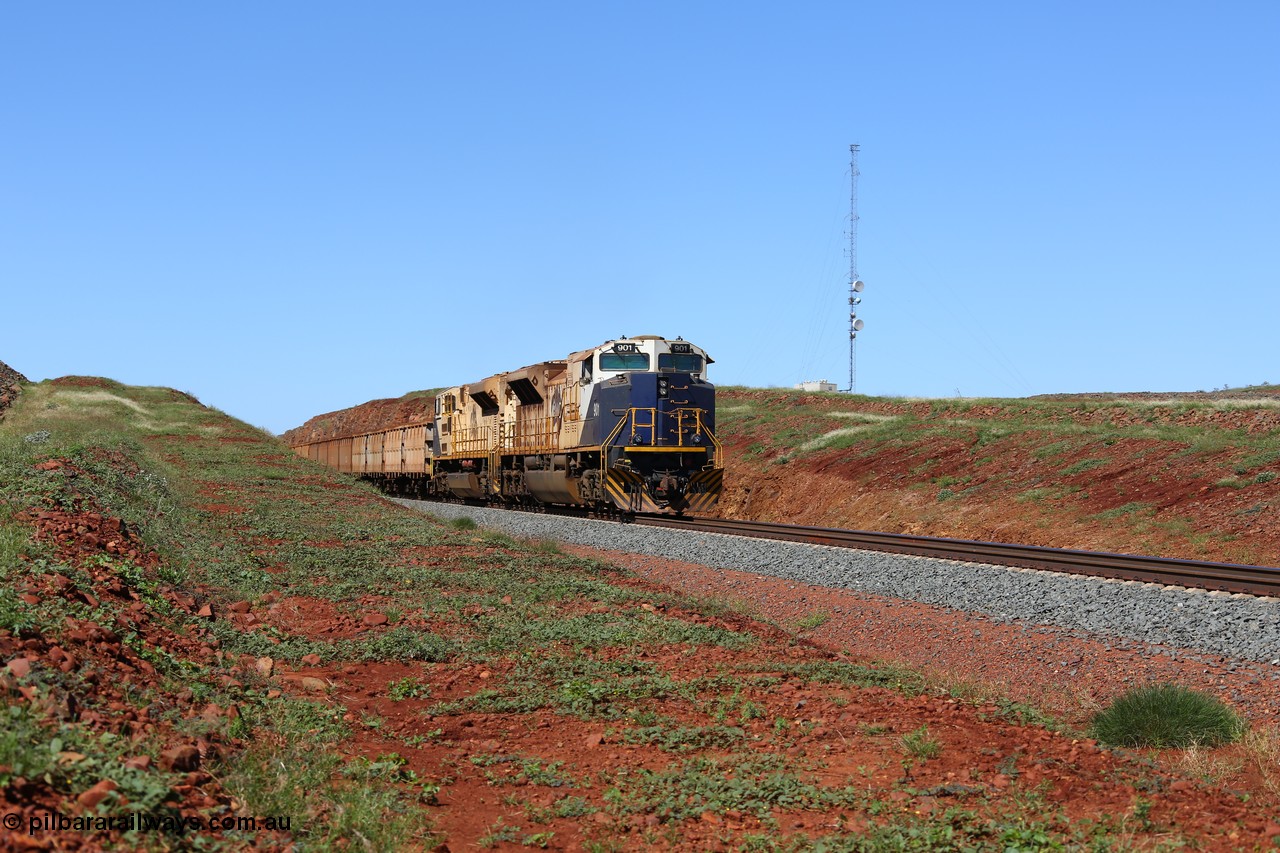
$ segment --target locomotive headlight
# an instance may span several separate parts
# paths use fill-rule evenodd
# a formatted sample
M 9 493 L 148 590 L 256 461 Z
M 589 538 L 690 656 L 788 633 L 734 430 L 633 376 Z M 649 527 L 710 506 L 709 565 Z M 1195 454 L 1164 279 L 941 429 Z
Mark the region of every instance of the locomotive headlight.
M 669 389 L 669 380 L 664 377 L 659 377 L 657 384 L 659 398 L 667 398 Z

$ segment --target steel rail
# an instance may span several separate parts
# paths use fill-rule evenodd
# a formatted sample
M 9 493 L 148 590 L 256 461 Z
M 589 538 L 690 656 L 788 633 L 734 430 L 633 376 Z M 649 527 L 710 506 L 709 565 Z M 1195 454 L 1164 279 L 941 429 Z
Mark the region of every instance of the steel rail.
M 1280 569 L 1246 565 L 1000 543 L 774 523 L 676 516 L 636 515 L 634 524 L 859 549 L 880 551 L 1018 567 L 1252 595 L 1280 597 Z

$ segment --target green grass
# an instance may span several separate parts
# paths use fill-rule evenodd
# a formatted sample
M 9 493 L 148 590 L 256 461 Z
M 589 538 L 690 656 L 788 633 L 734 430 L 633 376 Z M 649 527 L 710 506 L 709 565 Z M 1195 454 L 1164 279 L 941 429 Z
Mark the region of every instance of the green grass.
M 941 754 L 941 744 L 935 739 L 930 736 L 928 726 L 925 725 L 914 731 L 902 736 L 900 740 L 904 752 L 911 757 L 926 760 L 936 757 Z
M 485 776 L 490 786 L 514 785 L 519 786 L 531 785 L 556 788 L 575 786 L 575 781 L 571 775 L 562 771 L 564 761 L 545 762 L 535 757 L 523 756 L 515 754 L 486 754 L 473 756 L 469 759 L 473 765 L 486 768 Z
M 763 664 L 756 671 L 782 673 L 808 682 L 861 687 L 879 687 L 892 689 L 907 695 L 917 695 L 928 690 L 929 682 L 920 672 L 888 663 L 873 665 L 854 664 L 841 661 L 810 661 L 801 663 L 780 662 L 775 665 Z
M 1121 696 L 1094 718 L 1089 733 L 1102 743 L 1121 746 L 1166 748 L 1170 747 L 1215 746 L 1238 739 L 1244 732 L 1245 724 L 1237 714 L 1214 697 L 1176 685 L 1164 684 L 1136 688 Z
M 830 620 L 832 614 L 822 611 L 815 611 L 805 616 L 795 620 L 792 624 L 796 631 L 801 632 L 812 630 L 825 624 Z
M 10 590 L 26 575 L 61 574 L 87 592 L 91 581 L 83 567 L 59 562 L 48 544 L 31 541 L 29 528 L 14 519 L 14 507 L 93 509 L 122 518 L 162 560 L 159 569 L 144 568 L 120 556 L 99 555 L 83 564 L 111 577 L 147 605 L 150 616 L 178 634 L 211 630 L 225 653 L 285 658 L 320 652 L 324 658 L 437 660 L 457 653 L 452 643 L 426 632 L 384 631 L 336 644 L 283 636 L 276 631 L 241 632 L 230 621 L 192 622 L 161 595 L 162 588 L 207 585 L 219 591 L 219 600 L 254 599 L 295 579 L 312 593 L 318 574 L 353 569 L 349 594 L 395 589 L 409 599 L 397 561 L 395 540 L 411 537 L 424 544 L 451 535 L 441 529 L 392 521 L 400 530 L 388 529 L 387 513 L 295 481 L 312 469 L 264 434 L 166 389 L 128 388 L 110 382 L 106 388 L 68 388 L 46 383 L 29 387 L 0 427 L 0 582 Z M 325 849 L 356 838 L 381 850 L 430 841 L 430 828 L 421 812 L 405 808 L 405 780 L 344 776 L 335 750 L 316 750 L 317 743 L 337 743 L 348 731 L 332 708 L 280 699 L 272 701 L 219 683 L 220 669 L 185 660 L 129 631 L 120 631 L 122 642 L 156 667 L 155 685 L 129 691 L 140 708 L 189 688 L 199 702 L 239 707 L 239 718 L 215 726 L 253 744 L 208 767 L 253 815 L 287 814 L 294 818 L 291 833 L 300 843 Z M 7 719 L 0 738 L 0 765 L 43 779 L 69 797 L 106 776 L 121 786 L 102 808 L 128 800 L 128 811 L 153 812 L 170 792 L 171 774 L 123 768 L 120 757 L 159 749 L 71 724 L 40 724 L 20 706 L 0 705 Z M 100 594 L 98 610 L 55 596 L 31 607 L 0 594 L 0 628 L 40 630 L 56 641 L 69 618 L 114 624 L 125 605 Z M 31 674 L 54 696 L 76 693 L 87 708 L 94 708 L 94 692 L 57 673 L 39 669 Z M 175 722 L 185 737 L 203 735 L 215 725 L 196 718 Z M 305 542 L 335 535 L 350 547 L 319 549 Z M 239 504 L 243 510 L 228 516 L 202 506 L 213 503 Z M 47 458 L 66 460 L 67 466 L 42 472 L 32 466 Z M 72 763 L 58 762 L 59 752 L 87 756 Z M 265 539 L 284 540 L 282 545 L 262 547 Z M 370 507 L 379 499 L 366 490 Z
M 127 738 L 109 734 L 96 734 L 74 724 L 51 724 L 36 717 L 28 706 L 6 704 L 0 706 L 0 788 L 6 788 L 19 778 L 42 780 L 64 795 L 74 796 L 104 778 L 111 778 L 119 786 L 106 803 L 106 813 L 122 815 L 132 811 L 159 817 L 172 817 L 174 812 L 163 805 L 181 774 L 166 773 L 154 768 L 143 770 L 124 766 L 121 759 L 139 753 L 139 747 Z M 66 756 L 79 756 L 69 762 Z
M 411 677 L 405 678 L 390 682 L 388 686 L 388 694 L 391 699 L 398 701 L 409 699 L 421 699 L 430 696 L 430 686 L 420 679 Z
M 722 813 L 731 809 L 754 815 L 762 820 L 771 820 L 773 810 L 822 810 L 861 803 L 865 796 L 855 787 L 828 787 L 819 785 L 788 769 L 782 757 L 740 755 L 724 759 L 695 757 L 660 771 L 624 768 L 611 775 L 604 799 L 609 810 L 620 815 L 652 813 L 665 820 L 678 821 L 698 816 L 707 811 Z
M 676 724 L 667 724 L 628 729 L 621 734 L 625 743 L 652 745 L 669 752 L 683 753 L 709 749 L 725 749 L 737 746 L 746 738 L 746 732 L 738 726 L 688 726 Z
M 463 711 L 497 713 L 528 713 L 548 707 L 558 713 L 586 718 L 618 719 L 627 716 L 631 709 L 650 700 L 689 694 L 690 688 L 676 682 L 649 662 L 628 658 L 610 661 L 596 660 L 592 658 L 552 654 L 541 659 L 529 654 L 517 664 L 501 685 L 484 689 L 464 699 L 449 703 L 441 703 L 429 709 L 432 714 L 458 713 Z

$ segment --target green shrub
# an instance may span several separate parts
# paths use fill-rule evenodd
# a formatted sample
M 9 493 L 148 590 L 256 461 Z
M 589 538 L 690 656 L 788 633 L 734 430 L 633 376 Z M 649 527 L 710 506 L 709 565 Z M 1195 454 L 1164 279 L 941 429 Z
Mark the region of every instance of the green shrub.
M 1124 694 L 1093 718 L 1090 734 L 1101 742 L 1113 745 L 1164 748 L 1168 747 L 1213 746 L 1236 740 L 1244 731 L 1244 722 L 1237 714 L 1215 697 L 1172 684 L 1137 687 Z

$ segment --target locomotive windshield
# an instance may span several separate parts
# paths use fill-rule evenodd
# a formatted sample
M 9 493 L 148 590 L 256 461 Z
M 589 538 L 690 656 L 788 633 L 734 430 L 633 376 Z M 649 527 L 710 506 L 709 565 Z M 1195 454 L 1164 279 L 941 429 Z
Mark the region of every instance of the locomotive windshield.
M 703 370 L 703 359 L 701 355 L 685 353 L 661 353 L 658 357 L 658 370 L 663 371 L 698 373 Z
M 611 371 L 648 371 L 650 362 L 648 353 L 626 353 L 608 352 L 599 354 L 600 370 Z

